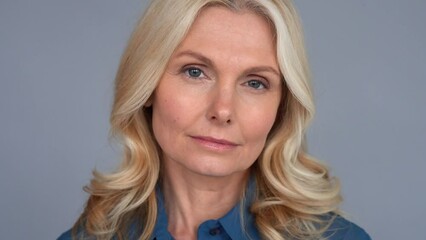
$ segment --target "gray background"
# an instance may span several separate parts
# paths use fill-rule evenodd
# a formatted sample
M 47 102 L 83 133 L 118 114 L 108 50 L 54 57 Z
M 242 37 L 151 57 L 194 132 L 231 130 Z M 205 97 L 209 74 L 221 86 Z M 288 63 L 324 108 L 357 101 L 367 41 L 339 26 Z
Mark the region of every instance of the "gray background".
M 120 56 L 134 24 L 145 4 L 138 0 L 123 1 L 87 0 L 60 1 L 56 0 L 0 0 L 0 239 L 54 239 L 63 231 L 69 228 L 82 210 L 86 197 L 81 187 L 89 182 L 92 169 L 111 170 L 119 158 L 121 150 L 108 141 L 108 119 L 112 96 L 113 80 Z M 304 26 L 314 79 L 318 112 L 309 134 L 310 151 L 330 165 L 333 174 L 341 178 L 345 200 L 343 207 L 349 217 L 367 230 L 374 239 L 426 239 L 424 218 L 426 211 L 425 170 L 426 138 L 426 46 L 426 0 L 350 0 L 296 1 Z

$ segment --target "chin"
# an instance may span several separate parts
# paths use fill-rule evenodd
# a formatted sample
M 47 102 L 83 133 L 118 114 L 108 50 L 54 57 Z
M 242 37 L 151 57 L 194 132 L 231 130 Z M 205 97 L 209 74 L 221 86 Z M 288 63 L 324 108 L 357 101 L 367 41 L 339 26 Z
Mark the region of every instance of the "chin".
M 249 168 L 249 166 L 246 168 L 237 167 L 233 166 L 227 166 L 223 164 L 219 167 L 218 164 L 213 164 L 213 166 L 209 164 L 205 165 L 200 166 L 194 167 L 192 171 L 197 174 L 207 177 L 216 177 L 214 178 L 229 177 L 235 175 L 243 174 L 247 172 Z

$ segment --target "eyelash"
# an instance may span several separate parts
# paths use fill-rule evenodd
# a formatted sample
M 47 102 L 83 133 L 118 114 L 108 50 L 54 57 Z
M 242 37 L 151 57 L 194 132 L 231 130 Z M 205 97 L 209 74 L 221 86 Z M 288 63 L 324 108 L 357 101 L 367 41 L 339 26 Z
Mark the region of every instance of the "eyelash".
M 207 76 L 201 68 L 193 66 L 186 66 L 182 68 L 182 73 L 184 73 L 186 77 L 193 79 L 198 79 L 207 78 Z M 265 80 L 253 79 L 251 79 L 243 83 L 248 87 L 257 90 L 262 90 L 269 89 L 269 85 L 267 81 Z M 190 71 L 194 71 L 193 70 L 199 71 L 200 76 L 191 76 Z M 249 85 L 251 84 L 249 83 L 256 83 L 260 84 L 261 88 L 257 88 Z
M 268 89 L 269 87 L 268 83 L 264 83 L 266 82 L 261 80 L 255 79 L 251 79 L 247 81 L 246 80 L 245 85 L 246 85 L 251 88 L 255 89 L 256 90 L 261 90 Z M 253 86 L 250 86 L 250 83 L 253 83 L 260 84 L 261 88 L 257 88 Z
M 200 68 L 192 66 L 187 66 L 182 69 L 182 71 L 186 76 L 187 77 L 192 79 L 196 79 L 205 78 L 207 77 L 203 70 L 200 69 Z M 201 76 L 191 76 L 190 71 L 194 71 L 193 70 L 199 71 L 200 75 Z

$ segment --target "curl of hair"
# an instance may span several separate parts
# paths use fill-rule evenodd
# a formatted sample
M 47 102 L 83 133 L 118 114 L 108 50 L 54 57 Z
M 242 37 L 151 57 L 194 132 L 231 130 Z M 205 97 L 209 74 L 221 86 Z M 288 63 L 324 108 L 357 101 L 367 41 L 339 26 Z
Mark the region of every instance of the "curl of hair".
M 314 105 L 310 83 L 309 68 L 305 53 L 302 33 L 297 14 L 290 0 L 160 0 L 152 2 L 138 23 L 123 54 L 116 78 L 115 97 L 110 121 L 112 135 L 121 139 L 124 149 L 123 160 L 118 170 L 111 174 L 104 174 L 94 171 L 94 176 L 86 190 L 90 195 L 85 210 L 73 228 L 75 233 L 84 228 L 84 236 L 78 233 L 82 238 L 95 235 L 97 239 L 111 239 L 114 235 L 120 239 L 128 239 L 130 226 L 139 226 L 134 232 L 141 239 L 148 239 L 154 228 L 157 216 L 155 190 L 160 174 L 160 151 L 152 134 L 151 125 L 150 99 L 167 65 L 169 59 L 184 37 L 198 14 L 203 8 L 215 5 L 226 7 L 235 12 L 251 11 L 264 17 L 272 26 L 275 34 L 278 62 L 283 78 L 283 95 L 275 123 L 270 133 L 264 150 L 252 168 L 257 180 L 256 200 L 250 209 L 256 218 L 256 223 L 262 238 L 275 240 L 292 238 L 309 239 L 318 239 L 333 219 L 322 217 L 327 213 L 336 212 L 341 201 L 339 184 L 337 180 L 329 176 L 327 167 L 307 154 L 304 148 L 304 140 L 305 132 L 314 114 Z

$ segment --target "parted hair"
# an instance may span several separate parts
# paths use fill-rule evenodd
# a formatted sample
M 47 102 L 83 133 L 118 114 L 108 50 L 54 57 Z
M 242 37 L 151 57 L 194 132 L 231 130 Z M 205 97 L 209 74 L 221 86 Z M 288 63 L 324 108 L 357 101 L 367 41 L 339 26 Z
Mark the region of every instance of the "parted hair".
M 252 171 L 256 179 L 255 200 L 250 209 L 256 220 L 256 225 L 263 239 L 319 239 L 332 220 L 323 216 L 337 211 L 341 200 L 339 183 L 335 178 L 330 176 L 327 167 L 306 153 L 305 146 L 305 132 L 315 112 L 310 80 L 309 67 L 305 52 L 302 32 L 297 13 L 291 0 L 152 0 L 137 24 L 121 59 L 115 82 L 115 95 L 110 119 L 112 136 L 118 138 L 123 146 L 123 156 L 120 166 L 112 173 L 100 173 L 94 170 L 94 177 L 85 189 L 90 195 L 84 210 L 74 226 L 74 235 L 77 239 L 89 236 L 99 239 L 111 239 L 114 235 L 119 239 L 127 239 L 130 234 L 139 239 L 148 239 L 152 233 L 157 219 L 157 206 L 155 188 L 160 178 L 161 152 L 152 133 L 150 98 L 164 72 L 170 57 L 184 38 L 200 11 L 205 8 L 216 6 L 224 7 L 236 12 L 250 11 L 263 17 L 270 23 L 274 33 L 277 58 L 283 82 L 283 92 L 280 105 L 274 125 L 268 136 L 264 149 L 252 167 Z

